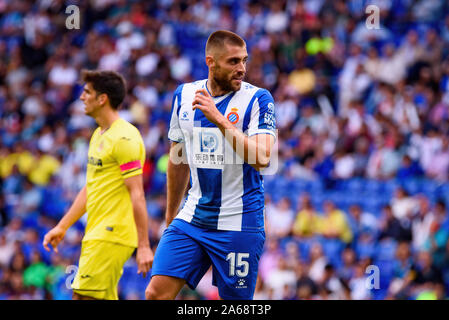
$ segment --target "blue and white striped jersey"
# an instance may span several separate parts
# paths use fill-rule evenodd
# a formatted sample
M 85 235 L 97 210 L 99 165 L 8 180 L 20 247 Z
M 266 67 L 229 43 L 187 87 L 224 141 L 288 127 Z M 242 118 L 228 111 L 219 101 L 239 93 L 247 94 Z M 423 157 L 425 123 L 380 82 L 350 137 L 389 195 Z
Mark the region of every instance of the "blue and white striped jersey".
M 209 228 L 221 230 L 248 231 L 257 231 L 264 228 L 264 194 L 263 179 L 260 173 L 239 157 L 220 131 L 214 124 L 207 120 L 202 111 L 198 110 L 192 110 L 192 103 L 197 89 L 206 88 L 207 79 L 181 85 L 176 90 L 174 94 L 171 118 L 168 138 L 173 141 L 185 144 L 186 154 L 190 169 L 190 177 L 191 187 L 188 192 L 188 197 L 177 217 L 193 224 Z M 218 109 L 235 126 L 249 136 L 263 133 L 272 134 L 276 139 L 275 126 L 274 101 L 268 90 L 257 87 L 242 81 L 241 90 L 213 98 Z

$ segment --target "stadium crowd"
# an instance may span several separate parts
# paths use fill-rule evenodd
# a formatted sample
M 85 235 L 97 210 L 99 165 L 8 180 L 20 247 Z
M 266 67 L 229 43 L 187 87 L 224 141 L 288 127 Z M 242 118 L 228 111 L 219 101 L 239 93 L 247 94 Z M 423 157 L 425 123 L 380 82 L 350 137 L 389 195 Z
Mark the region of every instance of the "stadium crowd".
M 73 278 L 86 216 L 69 230 L 58 254 L 45 251 L 41 244 L 43 235 L 61 218 L 84 183 L 89 138 L 96 123 L 84 114 L 80 96 L 82 85 L 78 79 L 81 68 L 118 70 L 127 79 L 128 91 L 121 116 L 138 126 L 144 139 L 147 153 L 144 176 L 150 222 L 150 239 L 155 249 L 164 227 L 165 175 L 169 142 L 166 136 L 173 92 L 179 83 L 207 78 L 207 68 L 204 62 L 204 46 L 209 34 L 216 29 L 231 29 L 246 39 L 250 55 L 246 81 L 269 90 L 275 99 L 278 134 L 277 174 L 265 176 L 266 202 L 266 247 L 261 260 L 255 299 L 444 299 L 449 297 L 449 77 L 449 6 L 444 0 L 332 0 L 237 0 L 170 0 L 148 1 L 116 0 L 77 1 L 81 18 L 80 29 L 67 29 L 65 8 L 76 1 L 0 0 L 0 299 L 70 299 L 71 293 L 67 286 Z M 134 258 L 127 262 L 119 287 L 120 299 L 142 299 L 149 279 L 138 276 Z M 179 299 L 217 299 L 217 291 L 211 284 L 212 273 L 208 272 L 195 291 L 184 288 Z M 380 7 L 379 28 L 367 28 L 365 8 L 369 3 Z

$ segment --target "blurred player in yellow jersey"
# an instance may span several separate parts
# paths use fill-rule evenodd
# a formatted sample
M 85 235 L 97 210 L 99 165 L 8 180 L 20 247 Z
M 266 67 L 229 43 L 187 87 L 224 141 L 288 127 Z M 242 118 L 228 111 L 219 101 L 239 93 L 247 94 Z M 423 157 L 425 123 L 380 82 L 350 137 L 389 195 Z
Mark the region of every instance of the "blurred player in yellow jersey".
M 57 253 L 57 245 L 63 239 L 68 228 L 87 212 L 87 223 L 82 245 L 78 271 L 73 282 L 73 299 L 118 299 L 117 286 L 125 263 L 130 257 L 137 246 L 137 254 L 138 272 L 146 276 L 153 262 L 153 253 L 149 245 L 147 212 L 143 188 L 142 169 L 145 158 L 145 148 L 139 131 L 131 124 L 119 117 L 117 110 L 126 95 L 126 85 L 124 80 L 119 74 L 109 71 L 90 71 L 84 70 L 81 75 L 85 85 L 80 99 L 85 103 L 85 113 L 94 118 L 99 126 L 92 135 L 89 148 L 86 185 L 79 193 L 70 209 L 57 225 L 44 236 L 43 245 L 49 251 L 49 243 Z

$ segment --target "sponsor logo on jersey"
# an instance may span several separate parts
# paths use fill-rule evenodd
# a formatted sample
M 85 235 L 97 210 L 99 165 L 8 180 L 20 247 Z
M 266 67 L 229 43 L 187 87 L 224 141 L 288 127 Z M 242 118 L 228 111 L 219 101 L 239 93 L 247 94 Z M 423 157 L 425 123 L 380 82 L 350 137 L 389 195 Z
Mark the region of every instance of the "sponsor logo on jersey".
M 245 279 L 241 278 L 239 280 L 238 278 L 237 284 L 235 288 L 242 289 L 246 288 L 248 287 L 244 284 L 246 283 Z
M 188 116 L 188 112 L 186 111 L 185 110 L 182 114 L 180 121 L 181 120 L 185 121 L 189 120 Z
M 99 166 L 102 167 L 102 161 L 101 159 L 90 156 L 89 158 L 88 156 L 88 164 L 95 166 Z

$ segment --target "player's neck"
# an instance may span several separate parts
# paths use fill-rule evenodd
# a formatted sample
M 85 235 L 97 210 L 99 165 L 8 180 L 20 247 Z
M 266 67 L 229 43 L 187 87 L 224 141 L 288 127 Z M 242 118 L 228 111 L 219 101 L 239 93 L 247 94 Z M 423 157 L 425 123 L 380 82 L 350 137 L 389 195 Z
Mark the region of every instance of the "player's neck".
M 95 120 L 100 127 L 101 129 L 101 133 L 104 133 L 116 120 L 120 118 L 118 112 L 114 110 L 104 110 L 99 116 L 95 118 Z
M 221 96 L 226 94 L 231 91 L 226 91 L 219 86 L 213 79 L 213 78 L 209 76 L 207 81 L 206 83 L 207 89 L 213 98 L 214 97 Z

